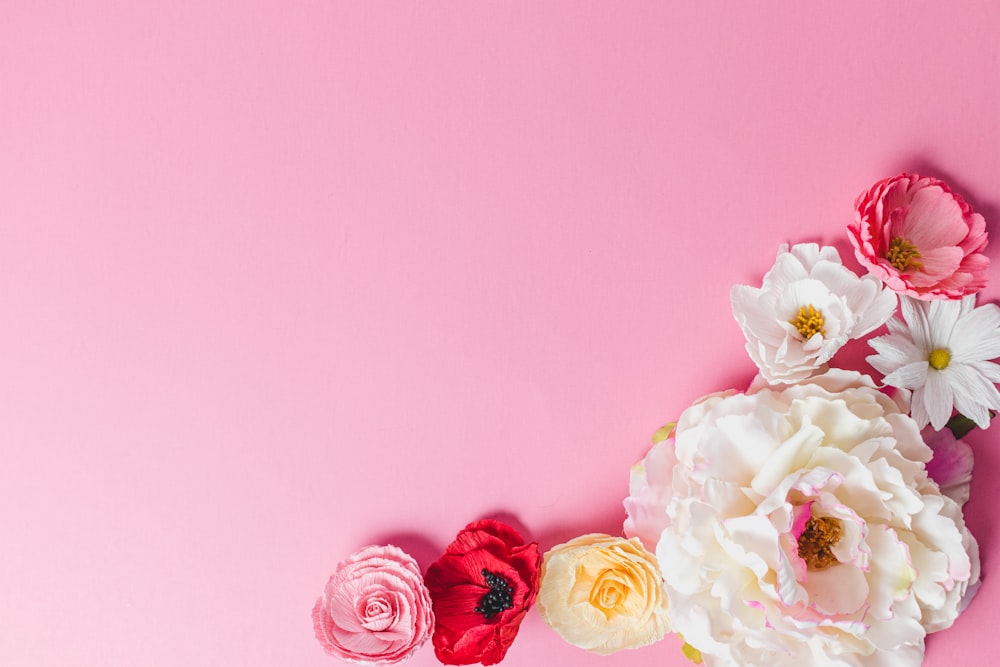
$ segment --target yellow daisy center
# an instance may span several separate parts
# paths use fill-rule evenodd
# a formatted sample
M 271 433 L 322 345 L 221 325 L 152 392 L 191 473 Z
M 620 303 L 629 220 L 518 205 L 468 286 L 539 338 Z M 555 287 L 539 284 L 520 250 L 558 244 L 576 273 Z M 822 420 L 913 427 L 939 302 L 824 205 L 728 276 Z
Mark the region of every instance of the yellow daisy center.
M 812 570 L 823 570 L 839 563 L 831 548 L 838 542 L 842 535 L 843 528 L 840 520 L 832 517 L 811 517 L 807 523 L 804 530 L 798 539 L 798 554 L 805 562 L 808 568 Z
M 950 353 L 947 349 L 939 348 L 931 352 L 928 359 L 929 364 L 935 369 L 942 370 L 947 367 L 950 361 Z
M 924 267 L 919 260 L 921 255 L 916 246 L 911 242 L 901 237 L 895 237 L 890 240 L 889 248 L 886 254 L 886 258 L 893 267 L 902 272 L 909 270 L 920 270 Z
M 806 341 L 814 335 L 818 333 L 822 335 L 827 334 L 824 328 L 824 319 L 821 312 L 817 310 L 812 304 L 800 307 L 798 316 L 788 321 L 801 334 Z

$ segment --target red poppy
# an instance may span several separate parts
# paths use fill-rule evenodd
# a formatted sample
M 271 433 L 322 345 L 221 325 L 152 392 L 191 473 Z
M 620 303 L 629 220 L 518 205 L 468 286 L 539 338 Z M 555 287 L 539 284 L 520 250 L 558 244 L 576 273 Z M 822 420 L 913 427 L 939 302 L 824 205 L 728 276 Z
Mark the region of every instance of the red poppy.
M 429 568 L 425 576 L 425 583 L 431 595 L 436 624 L 432 640 L 438 660 L 444 664 L 461 665 L 477 663 L 492 665 L 501 661 L 517 635 L 520 623 L 535 600 L 539 586 L 539 572 L 542 558 L 536 543 L 525 544 L 519 533 L 509 526 L 491 519 L 470 523 L 447 548 L 445 554 Z

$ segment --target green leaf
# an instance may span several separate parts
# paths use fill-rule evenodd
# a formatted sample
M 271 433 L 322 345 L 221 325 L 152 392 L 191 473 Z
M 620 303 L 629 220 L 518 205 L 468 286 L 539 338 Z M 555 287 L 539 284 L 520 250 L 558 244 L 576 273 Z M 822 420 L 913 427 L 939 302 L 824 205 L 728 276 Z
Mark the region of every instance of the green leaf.
M 946 426 L 953 434 L 956 439 L 961 439 L 976 427 L 976 423 L 964 415 L 956 413 L 947 423 Z M 996 416 L 997 412 L 991 411 L 989 413 L 991 419 Z
M 652 437 L 652 443 L 657 444 L 668 439 L 673 433 L 677 422 L 670 422 L 665 425 L 655 432 Z

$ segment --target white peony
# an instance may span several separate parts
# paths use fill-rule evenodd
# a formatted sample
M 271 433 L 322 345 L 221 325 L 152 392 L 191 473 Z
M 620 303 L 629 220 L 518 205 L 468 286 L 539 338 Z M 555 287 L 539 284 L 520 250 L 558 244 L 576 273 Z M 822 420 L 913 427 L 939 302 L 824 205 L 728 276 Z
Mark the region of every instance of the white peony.
M 768 382 L 789 384 L 803 380 L 821 369 L 848 340 L 862 337 L 887 321 L 896 309 L 896 294 L 884 288 L 878 279 L 870 275 L 859 277 L 844 266 L 835 248 L 809 243 L 780 247 L 775 263 L 764 277 L 761 289 L 737 284 L 731 291 L 733 313 L 747 341 L 746 350 Z
M 708 666 L 756 666 L 917 667 L 923 660 L 925 634 L 950 626 L 979 576 L 978 548 L 955 501 L 943 496 L 924 468 L 931 455 L 916 425 L 893 400 L 878 391 L 868 376 L 834 369 L 805 383 L 784 388 L 761 388 L 751 394 L 715 394 L 684 411 L 673 437 L 655 448 L 674 447 L 673 456 L 648 456 L 644 468 L 648 479 L 669 479 L 669 499 L 662 508 L 667 524 L 655 549 L 665 579 L 674 630 L 703 655 Z M 657 498 L 634 479 L 632 494 L 648 504 Z M 672 471 L 649 470 L 654 461 L 672 462 Z

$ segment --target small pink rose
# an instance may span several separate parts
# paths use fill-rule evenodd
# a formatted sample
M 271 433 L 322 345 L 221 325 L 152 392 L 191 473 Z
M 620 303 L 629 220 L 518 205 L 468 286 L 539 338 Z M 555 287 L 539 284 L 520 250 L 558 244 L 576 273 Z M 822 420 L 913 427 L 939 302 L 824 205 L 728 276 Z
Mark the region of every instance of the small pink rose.
M 892 290 L 920 299 L 957 299 L 980 291 L 986 285 L 989 260 L 982 252 L 988 241 L 984 219 L 941 180 L 905 174 L 880 181 L 856 200 L 856 222 L 848 226 L 849 235 L 859 261 Z
M 398 548 L 391 546 L 368 546 L 339 564 L 327 584 L 322 597 L 318 599 L 313 610 L 314 627 L 317 638 L 329 655 L 349 661 L 383 664 L 395 664 L 407 658 L 432 635 L 434 624 L 431 600 L 417 564 L 413 558 Z

